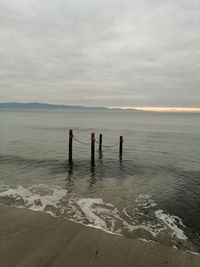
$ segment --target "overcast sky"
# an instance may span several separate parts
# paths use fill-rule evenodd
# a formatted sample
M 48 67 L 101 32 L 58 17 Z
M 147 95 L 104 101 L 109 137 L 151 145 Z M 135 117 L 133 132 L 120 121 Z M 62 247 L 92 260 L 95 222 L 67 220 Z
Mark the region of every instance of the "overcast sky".
M 14 101 L 19 102 L 41 102 L 97 106 L 173 106 L 200 107 L 200 0 L 194 0 L 43 0 L 0 0 L 0 102 Z

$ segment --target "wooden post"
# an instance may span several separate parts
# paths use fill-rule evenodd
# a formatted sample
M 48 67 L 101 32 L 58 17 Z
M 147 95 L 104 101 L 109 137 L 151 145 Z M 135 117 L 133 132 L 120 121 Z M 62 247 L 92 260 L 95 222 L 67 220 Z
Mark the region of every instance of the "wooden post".
M 95 133 L 92 133 L 91 136 L 91 165 L 94 166 L 95 164 Z
M 73 161 L 72 156 L 73 142 L 73 131 L 71 128 L 69 131 L 69 155 L 68 159 L 69 165 L 72 165 Z
M 102 134 L 100 134 L 99 137 L 99 151 L 101 154 L 102 150 Z
M 123 149 L 123 145 L 124 139 L 123 141 L 123 136 L 120 136 L 119 150 L 119 152 L 120 160 L 122 157 Z

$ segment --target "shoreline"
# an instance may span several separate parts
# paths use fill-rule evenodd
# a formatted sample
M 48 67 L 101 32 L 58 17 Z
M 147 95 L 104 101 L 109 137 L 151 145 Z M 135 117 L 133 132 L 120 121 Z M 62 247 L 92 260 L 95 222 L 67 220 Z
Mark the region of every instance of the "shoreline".
M 25 266 L 34 267 L 52 266 L 59 267 L 66 266 L 73 267 L 93 267 L 97 266 L 114 267 L 128 267 L 132 266 L 137 267 L 160 267 L 164 266 L 177 267 L 200 267 L 200 256 L 196 255 L 152 242 L 147 242 L 137 239 L 133 240 L 120 236 L 110 234 L 94 228 L 86 227 L 83 225 L 57 217 L 53 217 L 49 214 L 41 212 L 28 210 L 28 209 L 0 206 L 0 263 L 1 267 L 21 267 Z

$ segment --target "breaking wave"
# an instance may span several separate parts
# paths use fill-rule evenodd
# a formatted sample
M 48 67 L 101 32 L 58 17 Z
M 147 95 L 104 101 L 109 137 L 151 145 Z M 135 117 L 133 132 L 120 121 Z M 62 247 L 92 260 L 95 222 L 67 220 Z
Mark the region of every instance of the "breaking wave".
M 122 209 L 116 207 L 110 203 L 106 203 L 100 198 L 78 198 L 76 195 L 69 193 L 64 189 L 57 186 L 49 186 L 41 184 L 27 188 L 20 186 L 13 188 L 0 181 L 0 203 L 8 206 L 23 207 L 36 211 L 41 211 L 49 213 L 53 216 L 58 216 L 92 227 L 114 234 L 123 235 L 132 238 L 137 238 L 155 241 L 178 248 L 186 250 L 190 250 L 198 252 L 198 248 L 194 246 L 187 236 L 188 230 L 179 217 L 171 215 L 159 208 L 156 202 L 148 195 L 139 195 L 134 203 Z

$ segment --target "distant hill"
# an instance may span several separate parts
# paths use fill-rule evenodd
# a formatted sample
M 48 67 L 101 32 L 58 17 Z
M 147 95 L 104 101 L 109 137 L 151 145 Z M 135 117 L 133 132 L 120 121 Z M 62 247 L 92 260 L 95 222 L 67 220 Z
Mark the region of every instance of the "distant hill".
M 90 107 L 75 105 L 59 105 L 55 104 L 39 103 L 36 102 L 32 103 L 19 103 L 13 102 L 1 103 L 0 101 L 0 110 L 3 109 L 15 109 L 22 110 L 26 109 L 37 110 L 35 109 L 44 110 L 82 110 L 93 111 L 97 110 L 102 111 L 138 111 L 135 109 L 124 109 L 116 108 L 98 107 Z
M 0 109 L 55 109 L 53 110 L 59 109 L 66 110 L 64 109 L 70 110 L 80 109 L 93 110 L 107 110 L 107 108 L 103 107 L 89 107 L 79 106 L 61 105 L 52 104 L 42 103 L 19 103 L 12 102 L 8 103 L 0 103 Z

